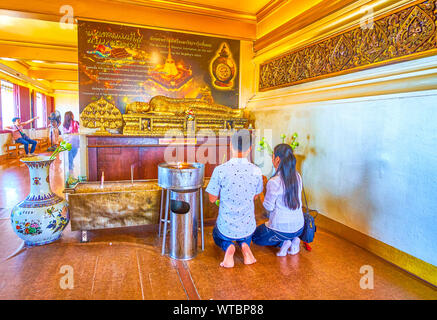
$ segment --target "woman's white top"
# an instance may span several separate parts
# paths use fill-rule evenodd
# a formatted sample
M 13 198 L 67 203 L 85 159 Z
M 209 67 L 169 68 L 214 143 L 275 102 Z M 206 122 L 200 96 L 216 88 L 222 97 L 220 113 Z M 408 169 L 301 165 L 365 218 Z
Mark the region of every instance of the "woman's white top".
M 299 174 L 297 172 L 299 185 L 299 200 L 300 206 L 294 210 L 287 207 L 284 202 L 284 198 L 285 186 L 279 173 L 268 181 L 266 188 L 267 189 L 263 205 L 266 210 L 270 212 L 269 221 L 265 224 L 269 228 L 281 232 L 292 233 L 299 231 L 304 225 L 304 219 L 302 209 L 302 201 L 301 197 L 302 187 L 302 180 Z

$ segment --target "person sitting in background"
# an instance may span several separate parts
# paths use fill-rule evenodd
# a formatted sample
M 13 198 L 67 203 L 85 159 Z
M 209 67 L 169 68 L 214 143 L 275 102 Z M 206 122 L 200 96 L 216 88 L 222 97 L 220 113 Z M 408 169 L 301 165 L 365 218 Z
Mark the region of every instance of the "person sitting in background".
M 302 188 L 302 180 L 300 175 L 296 169 L 296 159 L 293 153 L 291 146 L 287 144 L 279 144 L 274 149 L 274 153 L 272 157 L 273 166 L 276 170 L 272 178 L 267 182 L 264 200 L 261 198 L 264 207 L 269 213 L 269 221 L 262 225 L 258 226 L 253 236 L 253 242 L 258 245 L 265 246 L 281 246 L 276 256 L 286 256 L 287 253 L 293 255 L 298 253 L 300 249 L 300 241 L 299 236 L 303 233 L 304 221 L 301 198 Z
M 72 147 L 68 153 L 69 169 L 69 176 L 73 176 L 74 163 L 74 159 L 78 153 L 79 145 L 79 136 L 77 135 L 79 132 L 79 122 L 74 120 L 74 116 L 71 111 L 67 111 L 64 115 L 63 130 L 63 140 L 70 143 Z
M 5 127 L 6 130 L 11 131 L 12 135 L 12 139 L 17 143 L 20 143 L 24 145 L 24 147 L 26 155 L 29 155 L 29 149 L 28 147 L 30 143 L 32 146 L 30 151 L 30 155 L 33 156 L 35 155 L 34 152 L 36 148 L 37 143 L 36 141 L 29 138 L 24 132 L 23 126 L 28 124 L 39 118 L 40 117 L 35 117 L 27 121 L 21 123 L 20 117 L 16 117 L 12 119 L 13 125 L 14 126 L 9 126 Z
M 251 150 L 251 135 L 249 131 L 245 129 L 237 132 L 231 137 L 231 146 L 232 158 L 223 164 L 216 167 L 213 172 L 212 176 L 206 190 L 209 195 L 209 199 L 213 204 L 220 198 L 219 208 L 219 212 L 216 224 L 213 230 L 213 238 L 215 242 L 225 253 L 224 259 L 219 266 L 230 268 L 234 266 L 235 241 L 241 248 L 245 264 L 254 264 L 256 261 L 250 249 L 252 235 L 256 228 L 256 223 L 254 211 L 254 200 L 258 194 L 262 193 L 263 187 L 262 172 L 258 167 L 248 161 L 247 158 Z

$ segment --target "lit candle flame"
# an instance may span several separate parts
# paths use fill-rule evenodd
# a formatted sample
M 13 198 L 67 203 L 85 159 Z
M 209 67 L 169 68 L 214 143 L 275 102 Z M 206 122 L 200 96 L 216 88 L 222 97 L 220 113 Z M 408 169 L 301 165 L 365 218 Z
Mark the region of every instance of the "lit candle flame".
M 180 169 L 187 168 L 191 165 L 189 163 L 183 162 L 178 162 L 177 164 L 177 168 Z

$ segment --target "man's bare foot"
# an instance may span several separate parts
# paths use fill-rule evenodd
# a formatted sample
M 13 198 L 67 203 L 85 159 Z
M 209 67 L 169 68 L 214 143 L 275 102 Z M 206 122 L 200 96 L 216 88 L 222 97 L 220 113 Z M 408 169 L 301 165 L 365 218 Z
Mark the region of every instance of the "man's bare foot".
M 235 251 L 235 246 L 232 244 L 227 248 L 223 262 L 219 263 L 221 267 L 230 268 L 234 267 L 234 258 L 233 258 Z
M 242 247 L 242 251 L 244 259 L 244 264 L 248 265 L 251 264 L 255 263 L 257 261 L 253 255 L 251 251 L 249 246 L 245 243 L 243 243 L 241 249 Z

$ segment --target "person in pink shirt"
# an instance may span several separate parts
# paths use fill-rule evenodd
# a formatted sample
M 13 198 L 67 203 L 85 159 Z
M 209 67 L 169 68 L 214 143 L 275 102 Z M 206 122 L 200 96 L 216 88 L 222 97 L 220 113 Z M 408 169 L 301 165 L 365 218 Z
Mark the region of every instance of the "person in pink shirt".
M 78 137 L 79 129 L 79 122 L 74 120 L 73 112 L 69 111 L 64 114 L 63 131 L 63 139 L 68 142 L 72 145 L 72 147 L 68 154 L 69 168 L 70 175 L 74 174 L 73 173 L 74 163 L 74 159 L 78 153 L 79 145 L 79 135 Z

